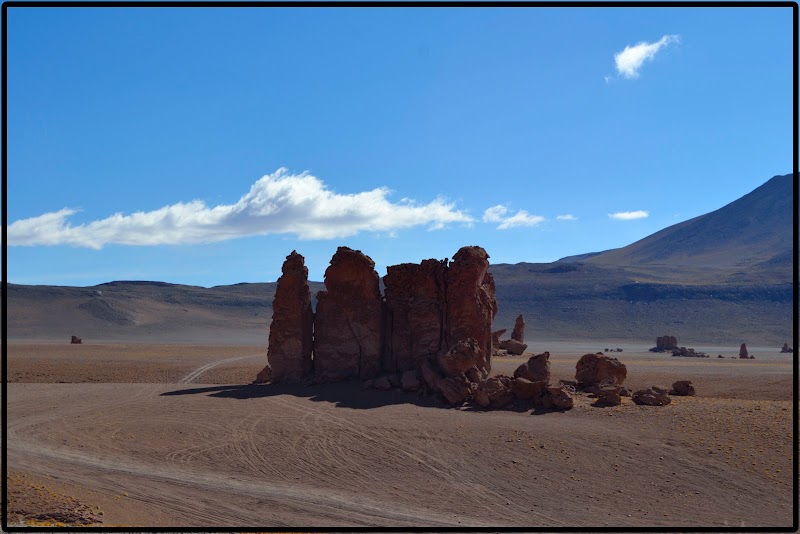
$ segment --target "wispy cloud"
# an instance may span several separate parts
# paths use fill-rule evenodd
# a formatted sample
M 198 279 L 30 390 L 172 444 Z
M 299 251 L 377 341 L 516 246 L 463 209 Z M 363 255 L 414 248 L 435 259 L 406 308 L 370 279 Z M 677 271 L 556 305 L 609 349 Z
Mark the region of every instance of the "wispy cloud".
M 637 78 L 639 75 L 639 70 L 644 62 L 653 58 L 662 48 L 672 43 L 677 43 L 680 39 L 678 35 L 664 35 L 659 41 L 652 43 L 642 41 L 633 46 L 627 46 L 620 52 L 614 55 L 616 69 L 618 74 L 628 79 Z
M 497 227 L 498 230 L 503 230 L 515 227 L 526 226 L 535 226 L 544 221 L 544 217 L 536 215 L 530 215 L 526 210 L 520 210 L 515 214 L 511 216 L 507 216 L 508 212 L 508 208 L 502 205 L 496 205 L 485 210 L 483 217 L 483 222 L 497 222 L 501 223 Z
M 426 224 L 431 229 L 440 229 L 451 223 L 471 223 L 474 219 L 464 211 L 455 209 L 454 204 L 438 198 L 426 204 L 420 204 L 405 198 L 398 204 L 386 200 L 391 191 L 385 187 L 353 194 L 339 194 L 332 191 L 319 179 L 307 173 L 293 174 L 282 168 L 272 174 L 262 177 L 234 204 L 210 207 L 201 201 L 181 202 L 148 212 L 138 212 L 127 215 L 118 213 L 106 218 L 74 226 L 67 219 L 77 211 L 69 208 L 14 222 L 8 228 L 8 245 L 68 245 L 98 249 L 110 244 L 131 245 L 154 245 L 217 242 L 246 236 L 276 234 L 293 234 L 302 239 L 330 239 L 350 236 L 362 232 L 389 232 Z
M 617 220 L 633 220 L 637 219 L 646 218 L 649 216 L 649 211 L 638 210 L 637 211 L 619 212 L 608 214 L 609 218 Z
M 559 220 L 571 221 L 578 220 L 576 219 L 578 218 L 571 214 L 563 214 L 565 215 L 560 215 L 556 216 L 556 219 Z

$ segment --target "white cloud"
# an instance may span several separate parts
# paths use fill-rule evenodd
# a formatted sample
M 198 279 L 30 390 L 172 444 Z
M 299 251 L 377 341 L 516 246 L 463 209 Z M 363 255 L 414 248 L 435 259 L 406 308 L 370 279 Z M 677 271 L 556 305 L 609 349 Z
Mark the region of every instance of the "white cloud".
M 542 216 L 528 214 L 526 210 L 519 210 L 514 216 L 507 216 L 508 210 L 504 205 L 496 205 L 485 210 L 483 217 L 483 222 L 497 222 L 502 223 L 497 226 L 497 230 L 503 230 L 515 227 L 524 226 L 535 226 L 545 220 Z
M 664 35 L 659 41 L 652 43 L 644 42 L 640 42 L 633 46 L 627 46 L 620 52 L 614 55 L 616 69 L 619 74 L 628 79 L 637 78 L 639 75 L 639 70 L 644 62 L 652 59 L 661 48 L 675 42 L 679 41 L 679 35 Z
M 328 189 L 322 181 L 307 173 L 292 175 L 282 168 L 272 174 L 264 176 L 252 185 L 249 191 L 234 204 L 209 207 L 199 200 L 171 205 L 149 212 L 138 212 L 128 215 L 117 213 L 107 218 L 73 226 L 66 220 L 76 211 L 69 208 L 14 222 L 8 228 L 8 245 L 68 245 L 98 249 L 109 244 L 136 245 L 154 245 L 217 242 L 246 236 L 276 234 L 293 234 L 302 239 L 330 239 L 351 236 L 363 231 L 386 232 L 427 224 L 432 229 L 439 229 L 450 223 L 470 223 L 474 220 L 465 212 L 457 209 L 440 197 L 424 205 L 404 198 L 399 204 L 387 200 L 390 190 L 384 187 L 353 194 L 338 194 Z
M 563 215 L 560 215 L 556 216 L 557 221 L 558 220 L 562 220 L 571 221 L 578 220 L 576 219 L 578 218 L 571 214 L 567 214 Z
M 502 205 L 498 205 L 489 208 L 485 210 L 483 217 L 483 222 L 498 222 L 502 221 L 503 217 L 508 211 L 506 207 Z
M 617 220 L 633 220 L 637 219 L 646 218 L 649 216 L 649 211 L 638 210 L 637 211 L 619 212 L 608 214 L 609 218 Z

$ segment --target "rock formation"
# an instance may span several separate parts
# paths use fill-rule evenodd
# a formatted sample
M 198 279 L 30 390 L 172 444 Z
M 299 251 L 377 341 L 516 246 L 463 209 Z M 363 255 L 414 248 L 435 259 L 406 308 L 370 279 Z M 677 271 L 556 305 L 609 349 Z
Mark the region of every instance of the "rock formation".
M 701 352 L 696 352 L 693 348 L 681 347 L 672 349 L 672 357 L 690 357 L 709 358 L 708 354 Z
M 385 287 L 386 311 L 382 366 L 384 370 L 401 371 L 417 369 L 423 360 L 434 358 L 444 347 L 445 287 L 445 274 L 447 270 L 447 260 L 427 259 L 418 264 L 407 263 L 388 267 L 387 274 L 383 279 Z
M 467 246 L 460 249 L 454 256 L 446 272 L 446 297 L 445 346 L 450 347 L 467 338 L 475 339 L 481 352 L 477 368 L 487 376 L 491 369 L 492 342 L 491 329 L 492 322 L 497 312 L 494 279 L 488 271 L 489 264 L 488 260 L 489 256 L 483 248 L 476 246 Z
M 575 377 L 580 387 L 590 386 L 600 384 L 622 384 L 626 378 L 627 372 L 626 366 L 617 359 L 612 357 L 601 354 L 590 354 L 583 355 L 576 365 L 576 372 Z
M 783 353 L 791 353 L 793 352 L 793 348 L 788 345 L 788 343 L 784 343 L 782 348 L 780 352 Z
M 524 341 L 524 335 L 525 323 L 522 313 L 516 319 L 514 327 L 511 335 L 511 339 L 523 343 Z
M 742 343 L 740 349 L 739 354 L 739 358 L 742 359 L 749 359 L 749 356 L 747 348 L 745 343 Z
M 317 308 L 314 323 L 314 381 L 339 380 L 358 377 L 363 379 L 376 377 L 381 369 L 382 314 L 383 308 L 378 275 L 374 269 L 374 261 L 359 251 L 355 251 L 347 247 L 339 247 L 325 273 L 325 290 L 317 293 Z
M 282 267 L 282 274 L 278 279 L 273 305 L 273 315 L 269 332 L 268 361 L 272 371 L 268 373 L 272 381 L 297 381 L 309 376 L 312 367 L 313 331 L 313 314 L 311 306 L 311 297 L 308 282 L 308 270 L 305 266 L 303 256 L 293 251 L 286 259 Z M 260 374 L 261 379 L 265 378 Z
M 678 348 L 676 336 L 668 336 L 664 335 L 666 336 L 657 337 L 656 342 L 656 347 L 649 349 L 652 352 L 663 352 L 672 350 Z
M 681 380 L 673 383 L 672 388 L 669 392 L 670 395 L 683 396 L 695 396 L 695 389 L 693 386 L 691 381 L 685 380 Z
M 272 378 L 272 371 L 271 367 L 268 363 L 257 375 L 252 384 L 261 384 L 270 382 Z
M 82 344 L 82 338 L 73 335 L 72 337 L 71 335 L 71 339 L 70 343 L 73 344 Z
M 550 364 L 549 359 L 550 355 L 549 351 L 530 357 L 527 362 L 519 366 L 514 373 L 514 378 L 522 378 L 534 383 L 544 384 L 545 386 L 549 384 L 550 374 Z
M 671 399 L 668 395 L 666 390 L 658 387 L 652 386 L 647 388 L 639 390 L 633 393 L 632 400 L 638 405 L 663 406 L 671 403 Z
M 385 299 L 381 296 L 374 261 L 360 252 L 344 247 L 338 249 L 325 273 L 325 290 L 318 292 L 316 315 L 311 312 L 307 275 L 302 256 L 294 252 L 287 257 L 275 296 L 267 365 L 256 378 L 255 382 L 303 379 L 312 374 L 315 382 L 361 378 L 364 388 L 383 389 L 401 388 L 405 391 L 433 392 L 441 395 L 451 406 L 470 401 L 487 408 L 498 409 L 517 403 L 546 408 L 571 409 L 573 388 L 549 385 L 549 352 L 535 355 L 517 369 L 514 378 L 506 376 L 489 377 L 494 347 L 506 343 L 510 352 L 520 355 L 525 349 L 523 316 L 517 318 L 512 339 L 502 342 L 498 339 L 506 330 L 491 332 L 491 326 L 497 310 L 494 280 L 488 270 L 488 255 L 480 246 L 462 247 L 451 262 L 434 260 L 390 266 L 385 277 Z
M 448 349 L 442 350 L 438 356 L 437 361 L 440 369 L 446 377 L 450 377 L 464 373 L 468 370 L 479 365 L 483 354 L 481 349 L 475 339 L 469 338 L 456 343 Z

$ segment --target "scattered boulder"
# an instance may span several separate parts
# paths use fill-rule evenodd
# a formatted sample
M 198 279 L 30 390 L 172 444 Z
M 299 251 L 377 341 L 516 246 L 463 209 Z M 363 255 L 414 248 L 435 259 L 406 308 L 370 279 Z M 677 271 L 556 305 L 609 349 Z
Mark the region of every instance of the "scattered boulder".
M 742 359 L 749 359 L 749 356 L 747 348 L 745 343 L 742 343 L 740 349 L 739 354 L 739 358 Z
M 523 343 L 512 339 L 504 340 L 499 342 L 499 348 L 505 350 L 510 354 L 515 355 L 522 355 L 527 347 L 527 345 Z
M 550 376 L 550 364 L 549 359 L 550 355 L 549 351 L 530 357 L 527 362 L 520 365 L 514 372 L 514 378 L 523 378 L 533 383 L 542 383 L 546 386 L 549 382 Z
M 492 377 L 479 384 L 475 392 L 474 397 L 476 403 L 483 407 L 490 407 L 496 409 L 504 408 L 512 403 L 514 399 L 514 395 L 508 385 L 510 382 L 504 381 L 499 377 Z
M 653 386 L 639 390 L 633 393 L 632 400 L 638 405 L 661 406 L 670 404 L 671 400 L 666 390 L 655 386 Z
M 626 366 L 617 359 L 612 357 L 601 354 L 590 354 L 583 355 L 576 365 L 576 380 L 581 387 L 608 382 L 614 384 L 622 384 L 626 378 L 627 372 Z
M 70 343 L 73 344 L 82 344 L 82 338 L 77 336 L 73 336 L 75 335 L 71 336 L 71 340 Z
M 547 388 L 547 397 L 551 406 L 552 407 L 561 410 L 568 410 L 572 408 L 574 404 L 573 398 L 566 386 L 560 385 L 562 386 L 551 386 Z
M 253 383 L 256 384 L 261 384 L 270 382 L 272 378 L 272 371 L 271 367 L 268 363 L 257 375 Z
M 672 383 L 672 390 L 668 391 L 670 395 L 683 396 L 695 396 L 695 389 L 693 386 L 691 381 L 685 380 L 680 380 Z
M 456 343 L 448 349 L 440 352 L 437 359 L 439 367 L 445 376 L 452 376 L 461 374 L 473 367 L 477 367 L 481 361 L 482 351 L 476 340 L 472 338 L 469 338 Z
M 524 335 L 525 323 L 522 313 L 516 318 L 514 327 L 511 335 L 511 339 L 523 343 L 524 341 Z
M 438 391 L 438 384 L 442 377 L 433 367 L 428 361 L 424 361 L 420 367 L 420 370 L 423 380 L 427 386 L 429 388 L 434 391 Z
M 521 400 L 529 400 L 537 398 L 547 391 L 548 385 L 546 382 L 534 382 L 522 377 L 516 377 L 511 383 L 511 391 L 515 397 Z
M 374 269 L 375 264 L 373 260 L 359 251 L 355 251 L 347 247 L 339 247 L 325 273 L 325 290 L 317 293 L 317 309 L 314 324 L 314 372 L 316 381 L 342 380 L 357 377 L 363 379 L 376 377 L 381 369 L 382 314 L 383 308 L 378 276 Z
M 418 391 L 421 385 L 415 370 L 410 370 L 404 372 L 401 377 L 400 382 L 401 388 L 405 391 Z
M 720 354 L 718 354 L 717 358 L 724 358 L 724 356 Z
M 282 268 L 282 274 L 278 280 L 272 307 L 273 313 L 270 329 L 267 359 L 272 369 L 271 377 L 272 381 L 298 381 L 309 375 L 312 367 L 313 333 L 313 316 L 308 279 L 308 270 L 304 263 L 304 257 L 293 250 L 286 258 Z
M 459 376 L 458 375 L 440 379 L 437 383 L 437 388 L 442 394 L 450 405 L 459 405 L 464 403 L 471 395 L 473 391 L 473 384 L 468 381 L 463 375 Z
M 788 345 L 788 343 L 784 343 L 782 348 L 781 349 L 780 353 L 791 353 L 793 352 L 793 348 Z
M 381 376 L 373 381 L 372 387 L 379 390 L 388 390 L 393 387 L 390 381 L 389 376 Z
M 616 385 L 606 385 L 596 390 L 597 400 L 595 404 L 599 406 L 617 406 L 621 404 L 621 397 L 620 392 L 622 388 Z
M 630 390 L 625 387 L 621 387 L 619 391 L 619 395 L 622 396 L 629 397 L 632 395 L 631 394 Z

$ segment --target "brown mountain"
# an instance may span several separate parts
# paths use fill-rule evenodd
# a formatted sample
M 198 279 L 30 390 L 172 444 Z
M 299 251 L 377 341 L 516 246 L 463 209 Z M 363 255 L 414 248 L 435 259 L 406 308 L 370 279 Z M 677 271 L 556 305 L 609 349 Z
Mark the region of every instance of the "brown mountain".
M 747 195 L 715 211 L 666 228 L 628 246 L 593 255 L 582 261 L 599 266 L 622 266 L 643 272 L 660 273 L 667 279 L 683 278 L 686 283 L 697 282 L 698 270 L 704 279 L 716 278 L 718 282 L 740 280 L 750 272 L 753 283 L 791 281 L 793 186 L 792 174 L 774 177 Z

